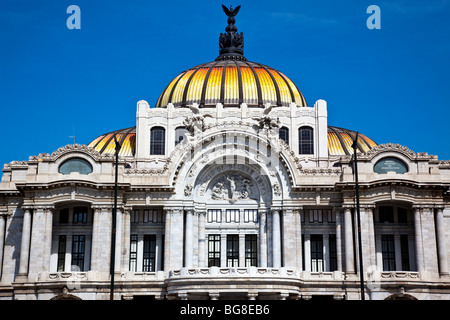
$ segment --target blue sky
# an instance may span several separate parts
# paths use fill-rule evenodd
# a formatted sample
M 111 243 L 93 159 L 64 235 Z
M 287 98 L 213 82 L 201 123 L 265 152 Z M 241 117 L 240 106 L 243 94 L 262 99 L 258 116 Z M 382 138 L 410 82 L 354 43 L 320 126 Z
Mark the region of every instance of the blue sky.
M 427 152 L 445 160 L 450 159 L 449 126 L 450 76 L 450 1 L 438 0 L 422 1 L 406 0 L 336 1 L 332 0 L 290 1 L 243 0 L 232 3 L 214 0 L 196 1 L 175 0 L 169 1 L 45 0 L 1 0 L 0 5 L 0 133 L 3 138 L 0 154 L 0 166 L 14 160 L 25 160 L 42 152 L 50 153 L 72 142 L 75 134 L 77 143 L 86 144 L 103 133 L 135 125 L 136 102 L 144 98 L 153 107 L 160 94 L 170 81 L 181 72 L 191 67 L 214 60 L 218 54 L 218 37 L 228 23 L 220 5 L 243 6 L 236 18 L 236 27 L 245 34 L 245 55 L 248 60 L 266 64 L 281 71 L 295 82 L 311 107 L 318 98 L 328 101 L 328 124 L 362 132 L 378 143 L 399 143 L 416 152 Z M 381 8 L 381 30 L 370 30 L 366 27 L 367 7 L 374 4 Z M 67 7 L 73 4 L 81 8 L 81 30 L 70 30 L 66 27 Z

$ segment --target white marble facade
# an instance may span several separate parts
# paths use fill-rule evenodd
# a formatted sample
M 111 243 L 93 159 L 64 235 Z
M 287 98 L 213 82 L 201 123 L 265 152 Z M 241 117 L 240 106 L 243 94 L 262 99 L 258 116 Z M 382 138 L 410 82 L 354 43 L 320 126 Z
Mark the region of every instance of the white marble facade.
M 136 296 L 146 296 L 158 299 L 310 299 L 320 295 L 335 299 L 360 299 L 358 246 L 355 207 L 355 186 L 351 156 L 329 156 L 327 146 L 327 105 L 320 99 L 313 107 L 276 107 L 269 112 L 244 105 L 233 109 L 218 105 L 213 109 L 165 108 L 150 108 L 144 100 L 137 103 L 136 151 L 134 157 L 120 157 L 118 165 L 118 202 L 115 256 L 115 299 L 132 299 Z M 52 153 L 33 156 L 27 161 L 16 161 L 4 166 L 0 189 L 0 299 L 109 299 L 112 213 L 114 198 L 114 156 L 100 153 L 84 145 L 69 145 Z M 366 299 L 450 299 L 449 261 L 450 257 L 450 163 L 424 153 L 416 153 L 400 145 L 384 144 L 358 155 L 362 246 Z M 314 129 L 314 155 L 299 155 L 297 129 L 306 124 Z M 156 125 L 164 127 L 166 135 L 164 155 L 149 157 L 150 129 Z M 374 164 L 387 157 L 398 158 L 409 167 L 406 173 L 374 173 Z M 60 166 L 70 158 L 84 158 L 92 167 L 92 173 L 59 173 Z M 179 144 L 175 145 L 175 128 L 185 124 L 190 130 Z M 277 137 L 280 125 L 289 128 L 289 145 Z

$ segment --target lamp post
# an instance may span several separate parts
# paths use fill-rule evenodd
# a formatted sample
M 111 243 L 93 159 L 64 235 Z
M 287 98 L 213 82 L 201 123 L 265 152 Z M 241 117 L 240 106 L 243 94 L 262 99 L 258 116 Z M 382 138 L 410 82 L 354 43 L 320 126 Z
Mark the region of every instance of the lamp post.
M 364 280 L 363 267 L 362 249 L 361 230 L 360 206 L 359 199 L 359 186 L 358 179 L 357 156 L 357 143 L 359 132 L 357 132 L 356 136 L 353 142 L 352 147 L 354 151 L 354 170 L 355 178 L 356 198 L 357 220 L 358 227 L 357 232 L 358 236 L 359 258 L 360 280 L 361 300 L 365 300 Z
M 117 209 L 117 204 L 118 182 L 118 155 L 121 148 L 121 144 L 117 140 L 116 134 L 114 134 L 115 148 L 115 174 L 114 197 L 114 205 L 112 213 L 112 221 L 111 242 L 110 275 L 111 282 L 110 283 L 110 300 L 114 300 L 114 285 L 115 263 L 115 258 L 116 236 L 116 231 Z

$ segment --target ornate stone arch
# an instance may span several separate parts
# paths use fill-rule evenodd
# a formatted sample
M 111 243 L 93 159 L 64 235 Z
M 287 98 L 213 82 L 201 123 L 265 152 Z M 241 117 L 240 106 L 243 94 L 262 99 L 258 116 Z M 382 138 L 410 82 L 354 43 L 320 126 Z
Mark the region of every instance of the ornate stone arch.
M 171 179 L 171 185 L 175 186 L 177 194 L 182 194 L 186 197 L 193 197 L 193 193 L 196 182 L 196 178 L 205 167 L 216 165 L 229 164 L 246 165 L 248 168 L 253 167 L 262 174 L 269 177 L 270 185 L 273 190 L 274 198 L 282 198 L 282 195 L 288 193 L 292 185 L 292 175 L 289 168 L 284 161 L 280 160 L 281 157 L 276 146 L 272 146 L 269 140 L 262 135 L 236 130 L 230 134 L 241 137 L 250 137 L 260 142 L 257 148 L 255 144 L 244 145 L 237 144 L 233 141 L 229 141 L 225 144 L 221 143 L 222 135 L 227 133 L 223 131 L 216 131 L 209 134 L 204 134 L 202 139 L 195 142 L 186 143 L 183 148 L 177 148 L 178 151 L 173 160 L 177 165 L 173 171 Z M 226 145 L 225 149 L 221 146 Z M 178 180 L 183 183 L 177 183 Z

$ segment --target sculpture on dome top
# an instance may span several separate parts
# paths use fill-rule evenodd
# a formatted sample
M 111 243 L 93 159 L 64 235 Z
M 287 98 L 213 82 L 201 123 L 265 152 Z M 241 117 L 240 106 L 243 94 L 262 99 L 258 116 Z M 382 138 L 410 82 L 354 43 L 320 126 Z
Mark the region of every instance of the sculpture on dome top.
M 215 60 L 226 60 L 230 59 L 239 60 L 247 60 L 243 55 L 244 47 L 244 40 L 242 32 L 237 34 L 237 27 L 233 24 L 235 24 L 235 17 L 240 9 L 240 5 L 233 9 L 231 5 L 229 10 L 226 6 L 222 5 L 223 11 L 228 17 L 228 26 L 225 28 L 226 34 L 221 33 L 219 39 L 219 51 L 220 55 Z

